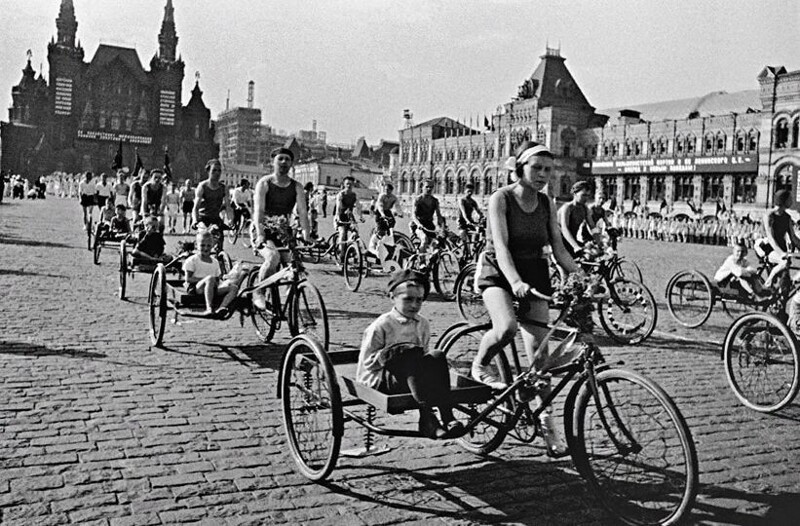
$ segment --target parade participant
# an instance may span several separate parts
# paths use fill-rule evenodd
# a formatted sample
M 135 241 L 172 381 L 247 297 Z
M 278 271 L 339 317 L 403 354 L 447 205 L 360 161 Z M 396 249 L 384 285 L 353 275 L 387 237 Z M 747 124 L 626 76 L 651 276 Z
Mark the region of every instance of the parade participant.
M 206 309 L 203 315 L 208 316 L 215 314 L 213 306 L 215 297 L 224 296 L 216 313 L 218 317 L 224 317 L 227 313 L 228 306 L 232 302 L 238 291 L 237 285 L 231 280 L 221 280 L 222 271 L 218 260 L 211 255 L 214 240 L 211 232 L 205 230 L 198 233 L 196 237 L 196 253 L 186 259 L 183 265 L 185 288 L 190 295 L 196 293 L 204 295 Z
M 481 291 L 484 303 L 491 318 L 492 328 L 484 334 L 471 371 L 473 378 L 498 389 L 506 386 L 489 366 L 493 357 L 512 341 L 520 327 L 526 354 L 533 369 L 544 375 L 553 359 L 545 346 L 537 353 L 537 344 L 546 337 L 549 318 L 548 303 L 529 294 L 532 288 L 546 295 L 552 294 L 548 260 L 544 248 L 549 244 L 559 265 L 569 273 L 580 270 L 563 245 L 553 203 L 547 195 L 541 191 L 549 182 L 553 169 L 553 155 L 545 146 L 526 140 L 517 149 L 516 155 L 508 159 L 505 166 L 516 173 L 517 182 L 497 190 L 489 199 L 486 250 L 480 254 L 476 271 L 476 288 Z M 548 455 L 561 455 L 563 448 L 545 411 L 540 422 L 548 445 Z M 549 392 L 549 387 L 545 387 L 536 394 L 539 405 Z M 515 314 L 513 299 L 520 302 L 520 314 Z
M 186 179 L 179 192 L 181 205 L 181 209 L 183 217 L 182 228 L 183 234 L 187 233 L 192 221 L 192 213 L 194 205 L 194 189 L 192 188 L 190 179 Z
M 358 203 L 358 199 L 356 194 L 353 190 L 355 180 L 352 176 L 348 176 L 343 179 L 342 186 L 342 190 L 337 194 L 335 204 L 334 212 L 335 222 L 338 232 L 338 241 L 340 249 L 340 256 L 343 260 L 347 243 L 348 229 L 358 227 L 352 224 L 355 218 L 355 210 L 358 209 L 359 217 L 360 222 L 364 222 L 362 211 Z
M 449 399 L 450 381 L 447 362 L 440 350 L 431 351 L 429 347 L 431 334 L 429 321 L 419 314 L 429 285 L 426 275 L 412 270 L 403 269 L 395 272 L 390 279 L 388 289 L 393 305 L 392 310 L 379 316 L 365 331 L 362 340 L 357 368 L 357 381 L 386 394 L 399 394 L 410 393 L 419 406 L 419 432 L 429 438 L 444 438 L 462 433 L 464 427 L 454 419 Z M 438 407 L 442 420 L 441 424 L 433 411 L 433 407 Z
M 162 180 L 164 174 L 162 170 L 158 169 L 153 169 L 150 174 L 150 178 L 148 182 L 142 185 L 141 196 L 141 213 L 143 216 L 147 215 L 161 217 L 163 215 L 166 204 L 165 195 L 165 189 Z M 162 223 L 162 232 L 164 226 Z
M 141 218 L 141 213 L 140 215 L 142 200 L 142 183 L 147 173 L 142 169 L 137 173 L 133 174 L 133 178 L 130 187 L 128 198 L 128 208 L 132 210 L 134 224 L 139 222 Z
M 458 218 L 459 234 L 462 240 L 464 247 L 468 249 L 470 245 L 469 234 L 476 231 L 479 227 L 479 223 L 484 217 L 477 203 L 472 196 L 474 189 L 473 183 L 468 183 L 465 187 L 465 196 L 459 202 L 459 214 Z M 477 214 L 478 218 L 477 222 L 473 217 Z
M 436 226 L 434 223 L 434 216 L 442 229 L 446 228 L 445 220 L 441 213 L 438 199 L 432 195 L 433 189 L 433 180 L 425 180 L 423 188 L 423 194 L 416 198 L 413 207 L 413 219 L 422 229 L 422 234 L 420 237 L 420 252 L 426 251 L 430 240 L 434 239 L 436 235 Z
M 252 190 L 250 190 L 250 182 L 246 179 L 242 179 L 237 187 L 233 190 L 232 195 L 231 203 L 233 214 L 232 228 L 238 228 L 242 219 L 250 219 L 251 215 L 253 195 Z
M 573 200 L 561 206 L 557 213 L 561 235 L 564 241 L 564 246 L 573 258 L 586 242 L 591 241 L 595 226 L 587 205 L 594 191 L 592 184 L 587 181 L 578 181 L 572 187 Z
M 279 248 L 292 242 L 294 237 L 289 226 L 289 219 L 296 205 L 298 218 L 306 242 L 310 242 L 310 235 L 304 191 L 301 184 L 290 177 L 295 154 L 288 148 L 276 148 L 271 153 L 273 164 L 273 173 L 262 177 L 257 183 L 254 196 L 254 220 L 256 237 L 253 241 L 264 261 L 259 271 L 258 278 L 262 280 L 273 274 L 277 269 L 280 262 Z M 255 307 L 261 310 L 266 309 L 266 298 L 263 290 L 258 290 L 253 293 L 252 301 Z
M 92 209 L 96 203 L 96 185 L 94 181 L 92 181 L 93 173 L 87 171 L 78 186 L 78 190 L 80 197 L 80 202 L 83 212 L 83 218 L 84 230 L 86 230 L 89 223 L 92 219 Z
M 764 284 L 767 288 L 771 287 L 775 277 L 789 265 L 789 261 L 786 257 L 790 251 L 800 249 L 800 240 L 794 231 L 791 216 L 785 211 L 795 203 L 790 190 L 778 190 L 774 196 L 774 207 L 764 215 L 763 222 L 768 245 L 765 251 L 770 262 L 775 264 Z
M 100 177 L 100 181 L 96 187 L 96 205 L 99 209 L 105 206 L 106 202 L 110 200 L 113 190 L 112 185 L 108 183 L 107 179 L 107 175 L 105 173 L 101 173 Z
M 323 188 L 321 199 L 321 204 L 323 216 L 323 218 L 327 218 L 327 209 L 328 199 L 327 190 Z
M 724 286 L 734 281 L 737 282 L 742 289 L 755 300 L 759 300 L 769 296 L 769 292 L 764 289 L 759 279 L 757 269 L 751 266 L 746 259 L 747 253 L 747 248 L 742 244 L 735 244 L 732 250 L 732 254 L 728 256 L 722 265 L 715 273 L 714 278 L 717 285 Z
M 5 193 L 6 183 L 6 175 L 4 171 L 0 170 L 0 204 L 2 204 Z
M 110 223 L 110 228 L 111 234 L 115 240 L 121 240 L 131 233 L 131 226 L 129 221 L 126 216 L 126 206 L 123 204 L 118 204 L 115 208 L 115 214 Z
M 114 197 L 114 205 L 127 205 L 128 201 L 128 197 L 130 190 L 130 185 L 125 181 L 126 175 L 123 170 L 117 170 L 117 180 L 112 189 L 112 193 Z
M 144 226 L 144 231 L 140 233 L 136 244 L 132 252 L 133 259 L 146 263 L 155 264 L 160 262 L 165 263 L 169 262 L 172 258 L 168 255 L 164 253 L 165 243 L 163 236 L 160 230 L 161 226 L 159 219 L 155 216 L 146 216 L 143 218 Z
M 396 223 L 395 216 L 395 210 L 398 204 L 398 199 L 393 193 L 394 187 L 391 183 L 387 183 L 384 191 L 377 197 L 374 214 L 375 220 L 375 231 L 370 239 L 369 248 L 373 253 L 377 253 L 379 240 L 388 234 L 390 230 L 394 228 Z M 397 210 L 397 215 L 402 217 L 402 213 Z
M 177 222 L 180 212 L 180 195 L 176 189 L 174 183 L 169 183 L 167 189 L 167 193 L 164 195 L 167 224 L 168 232 L 174 234 L 176 231 Z
M 320 192 L 314 190 L 313 183 L 309 182 L 305 185 L 304 189 L 306 193 L 307 201 L 307 205 L 309 216 L 309 222 L 312 239 L 317 239 L 318 235 L 318 220 L 320 201 Z
M 95 234 L 99 239 L 105 236 L 111 229 L 111 222 L 115 216 L 115 208 L 110 199 L 100 208 L 97 226 L 95 230 Z
M 206 168 L 208 178 L 199 184 L 195 192 L 194 205 L 192 213 L 194 226 L 202 222 L 208 227 L 215 224 L 221 233 L 226 227 L 221 216 L 222 210 L 229 214 L 230 208 L 230 199 L 225 186 L 220 180 L 222 169 L 222 164 L 217 158 L 207 161 Z M 217 239 L 217 250 L 222 251 L 225 236 L 219 235 Z

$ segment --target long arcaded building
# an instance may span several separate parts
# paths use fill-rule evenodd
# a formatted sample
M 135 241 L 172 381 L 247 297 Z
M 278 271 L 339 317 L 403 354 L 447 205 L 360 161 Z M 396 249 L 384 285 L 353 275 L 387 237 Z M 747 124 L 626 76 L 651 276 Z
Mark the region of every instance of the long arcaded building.
M 800 71 L 789 72 L 783 67 L 766 66 L 757 76 L 758 89 L 730 93 L 716 92 L 693 98 L 597 111 L 589 102 L 569 72 L 559 51 L 548 48 L 531 77 L 523 82 L 515 99 L 501 105 L 492 117 L 473 119 L 467 124 L 443 116 L 401 129 L 396 175 L 398 190 L 406 202 L 420 190 L 420 181 L 433 177 L 436 194 L 451 207 L 469 180 L 475 184 L 477 196 L 485 198 L 495 189 L 509 180 L 502 163 L 520 142 L 530 138 L 546 144 L 555 154 L 555 176 L 549 192 L 557 198 L 567 199 L 571 185 L 578 179 L 593 179 L 602 197 L 613 198 L 627 210 L 635 199 L 657 211 L 665 200 L 676 213 L 695 208 L 711 214 L 718 203 L 743 215 L 770 207 L 775 190 L 786 188 L 798 196 L 800 97 Z

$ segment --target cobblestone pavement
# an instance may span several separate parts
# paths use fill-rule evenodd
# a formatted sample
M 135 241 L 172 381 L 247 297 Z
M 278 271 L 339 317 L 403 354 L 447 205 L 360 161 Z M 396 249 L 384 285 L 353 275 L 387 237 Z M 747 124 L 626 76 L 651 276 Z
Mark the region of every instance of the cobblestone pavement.
M 51 200 L 5 203 L 0 210 L 0 524 L 82 524 L 141 525 L 187 522 L 214 524 L 330 523 L 339 524 L 441 523 L 452 524 L 601 524 L 607 521 L 569 460 L 547 461 L 540 441 L 525 446 L 509 439 L 491 458 L 474 457 L 453 443 L 380 438 L 394 449 L 383 455 L 360 459 L 342 458 L 326 485 L 311 484 L 297 474 L 286 446 L 276 391 L 278 361 L 288 337 L 284 328 L 269 345 L 259 345 L 249 321 L 242 329 L 235 321 L 168 324 L 163 349 L 148 346 L 145 276 L 137 276 L 130 285 L 130 301 L 117 300 L 116 252 L 104 252 L 99 266 L 93 265 L 80 228 L 80 212 L 76 201 Z M 784 524 L 800 515 L 798 404 L 777 415 L 761 415 L 738 404 L 726 383 L 718 351 L 729 319 L 717 314 L 703 330 L 679 330 L 670 319 L 662 297 L 667 278 L 681 267 L 696 267 L 712 273 L 726 249 L 625 241 L 620 248 L 643 264 L 648 284 L 660 302 L 658 331 L 645 347 L 608 347 L 607 357 L 653 377 L 673 396 L 687 418 L 697 444 L 702 482 L 691 522 L 705 524 Z M 333 347 L 356 347 L 368 322 L 388 307 L 378 279 L 368 279 L 365 292 L 349 293 L 331 264 L 311 265 L 311 280 L 321 288 L 330 313 Z M 436 336 L 457 319 L 453 305 L 432 300 L 424 308 Z M 344 447 L 357 445 L 361 430 L 348 425 Z M 233 255 L 252 259 L 241 246 Z

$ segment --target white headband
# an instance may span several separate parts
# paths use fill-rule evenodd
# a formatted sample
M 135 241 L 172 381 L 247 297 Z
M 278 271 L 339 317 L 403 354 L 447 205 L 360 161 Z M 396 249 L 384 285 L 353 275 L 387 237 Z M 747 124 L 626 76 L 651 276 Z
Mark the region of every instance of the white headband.
M 542 145 L 536 145 L 522 152 L 519 157 L 512 156 L 506 161 L 505 166 L 508 170 L 514 171 L 517 165 L 525 164 L 531 157 L 545 152 L 550 153 L 549 149 Z

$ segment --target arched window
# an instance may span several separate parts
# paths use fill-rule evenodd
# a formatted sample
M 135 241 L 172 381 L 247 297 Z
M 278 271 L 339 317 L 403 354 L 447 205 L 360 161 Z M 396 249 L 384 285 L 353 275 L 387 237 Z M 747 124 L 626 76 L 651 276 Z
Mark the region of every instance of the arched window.
M 677 155 L 683 155 L 685 152 L 685 140 L 683 136 L 679 134 L 675 139 L 675 151 Z
M 664 155 L 667 153 L 668 149 L 668 140 L 665 136 L 661 136 L 659 139 L 658 144 L 658 152 L 660 155 Z
M 782 149 L 787 147 L 789 143 L 789 125 L 787 119 L 783 118 L 777 122 L 775 129 L 775 149 Z
M 751 153 L 756 152 L 758 148 L 759 134 L 758 130 L 751 130 L 748 133 L 747 153 Z
M 703 192 L 702 197 L 704 202 L 713 201 L 724 198 L 724 190 L 723 177 L 715 175 L 704 175 L 702 178 L 702 190 Z
M 624 156 L 628 157 L 632 155 L 633 150 L 632 146 L 632 142 L 629 138 L 625 141 L 624 150 Z
M 745 153 L 747 144 L 745 132 L 739 132 L 736 136 L 735 145 L 735 149 L 736 153 Z
M 703 153 L 705 154 L 709 154 L 713 153 L 714 145 L 714 137 L 712 134 L 708 134 L 705 136 L 704 143 L 704 148 Z
M 565 157 L 570 157 L 574 149 L 574 144 L 576 139 L 576 135 L 574 131 L 570 128 L 566 128 L 561 132 L 562 154 Z
M 724 153 L 726 149 L 726 138 L 725 134 L 720 132 L 716 137 L 716 144 L 715 153 Z
M 405 194 L 405 193 L 409 193 L 408 178 L 408 174 L 404 172 L 401 176 L 400 187 L 400 193 Z
M 776 192 L 780 190 L 787 190 L 791 192 L 792 190 L 794 175 L 796 168 L 791 165 L 784 165 L 777 173 L 775 177 L 775 185 L 774 189 Z
M 643 143 L 641 139 L 636 139 L 634 142 L 633 148 L 633 152 L 635 156 L 639 156 L 643 153 L 642 152 Z
M 755 203 L 757 189 L 756 176 L 734 176 L 734 189 L 733 202 L 736 203 L 747 203 L 745 204 Z
M 616 158 L 619 154 L 619 144 L 616 140 L 611 143 L 611 156 Z
M 798 132 L 800 132 L 800 119 L 795 119 L 792 124 L 791 145 L 792 148 L 798 148 Z
M 610 143 L 607 139 L 603 144 L 602 151 L 602 156 L 606 157 L 610 156 L 611 152 L 611 147 Z
M 696 149 L 696 137 L 692 134 L 688 134 L 686 138 L 686 153 L 689 155 L 694 154 L 694 153 Z

